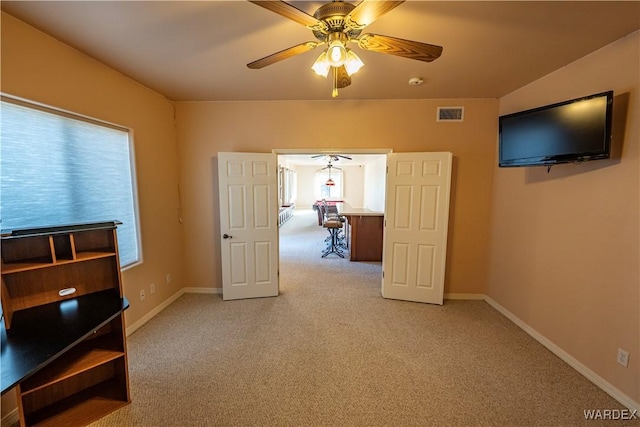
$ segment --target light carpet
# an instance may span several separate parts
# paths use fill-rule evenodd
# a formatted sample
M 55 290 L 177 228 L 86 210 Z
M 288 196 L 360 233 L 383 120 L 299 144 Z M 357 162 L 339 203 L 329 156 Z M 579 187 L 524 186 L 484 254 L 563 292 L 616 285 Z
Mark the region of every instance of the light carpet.
M 300 211 L 281 228 L 280 242 L 281 292 L 279 297 L 224 302 L 219 295 L 185 294 L 131 336 L 128 341 L 132 404 L 92 424 L 98 426 L 526 426 L 639 425 L 633 421 L 585 421 L 585 409 L 624 409 L 621 405 L 483 301 L 447 301 L 441 306 L 382 299 L 380 292 L 381 263 L 355 263 L 335 256 L 320 258 L 327 232 L 318 225 L 314 211 Z

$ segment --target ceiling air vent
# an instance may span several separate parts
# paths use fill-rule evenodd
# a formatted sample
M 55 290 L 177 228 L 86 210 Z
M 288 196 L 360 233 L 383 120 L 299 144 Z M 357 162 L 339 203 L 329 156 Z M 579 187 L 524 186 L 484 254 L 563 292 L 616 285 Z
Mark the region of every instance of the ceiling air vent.
M 462 122 L 464 114 L 464 107 L 437 107 L 437 121 L 440 122 L 444 121 L 449 122 Z

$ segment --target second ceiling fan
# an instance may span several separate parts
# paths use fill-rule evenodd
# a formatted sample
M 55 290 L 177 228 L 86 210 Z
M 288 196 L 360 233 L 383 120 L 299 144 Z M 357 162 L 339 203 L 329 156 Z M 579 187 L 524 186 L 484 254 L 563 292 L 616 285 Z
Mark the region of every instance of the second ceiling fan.
M 405 1 L 388 1 L 364 0 L 356 5 L 342 1 L 333 1 L 320 6 L 312 16 L 284 1 L 257 1 L 249 0 L 250 2 L 304 25 L 312 31 L 317 41 L 308 41 L 270 55 L 247 64 L 250 69 L 259 69 L 296 55 L 310 51 L 321 45 L 327 44 L 327 48 L 318 58 L 312 67 L 316 73 L 325 77 L 332 72 L 333 88 L 332 96 L 338 96 L 338 89 L 346 87 L 351 84 L 351 76 L 364 65 L 354 52 L 346 46 L 348 42 L 355 42 L 361 49 L 398 56 L 430 63 L 441 55 L 443 48 L 440 46 L 371 33 L 362 34 L 363 29 L 380 17 Z

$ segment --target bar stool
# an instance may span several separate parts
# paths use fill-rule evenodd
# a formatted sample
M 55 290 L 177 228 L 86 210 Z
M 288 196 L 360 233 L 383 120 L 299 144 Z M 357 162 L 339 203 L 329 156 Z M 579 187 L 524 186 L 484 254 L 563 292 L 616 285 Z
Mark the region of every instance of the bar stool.
M 336 207 L 328 204 L 325 199 L 322 199 L 321 204 L 323 216 L 326 220 L 339 220 L 345 227 L 346 219 L 344 216 L 340 215 Z M 345 234 L 338 230 L 336 238 L 337 238 L 337 246 L 343 249 L 348 249 L 348 243 Z M 328 237 L 326 241 L 330 241 Z
M 322 259 L 326 257 L 330 254 L 335 254 L 344 259 L 344 255 L 341 249 L 342 245 L 340 238 L 340 232 L 344 224 L 339 220 L 328 219 L 323 222 L 323 227 L 327 229 L 330 235 L 326 240 L 328 243 L 326 248 L 322 255 Z

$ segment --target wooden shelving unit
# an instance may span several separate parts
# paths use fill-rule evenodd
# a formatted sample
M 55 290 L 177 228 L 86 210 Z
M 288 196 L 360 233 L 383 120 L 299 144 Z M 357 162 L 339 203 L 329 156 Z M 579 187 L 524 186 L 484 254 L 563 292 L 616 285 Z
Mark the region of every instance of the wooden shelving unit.
M 2 332 L 2 393 L 16 387 L 21 426 L 42 425 L 51 426 L 86 425 L 129 403 L 130 399 L 124 317 L 128 302 L 123 296 L 117 248 L 116 222 L 109 222 L 2 232 Z

